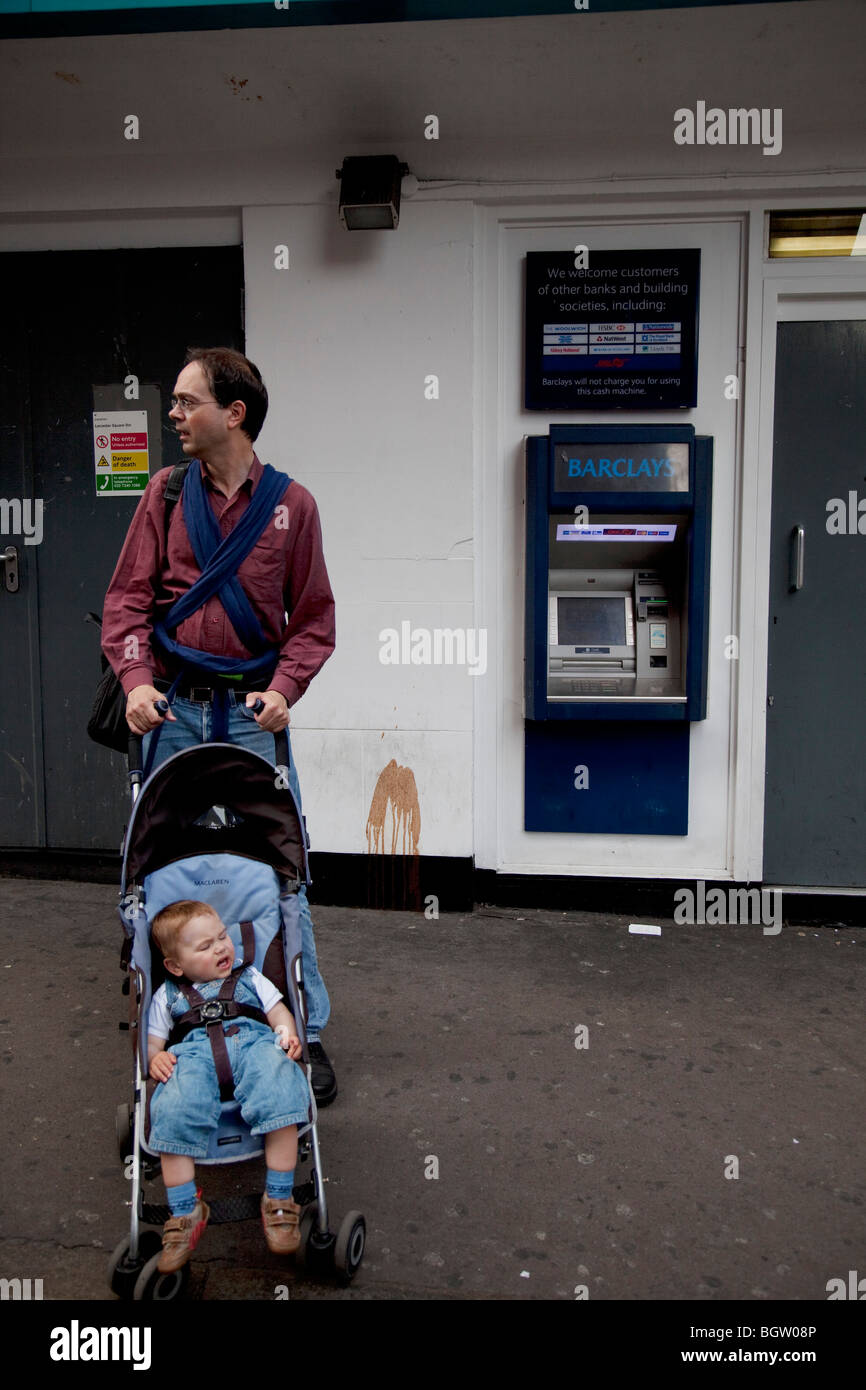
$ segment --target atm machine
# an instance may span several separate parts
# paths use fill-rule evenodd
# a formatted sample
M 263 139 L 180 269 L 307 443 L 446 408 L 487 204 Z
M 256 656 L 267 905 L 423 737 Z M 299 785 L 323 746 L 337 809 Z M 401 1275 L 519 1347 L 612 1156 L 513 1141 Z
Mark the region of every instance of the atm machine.
M 687 835 L 690 723 L 706 719 L 708 647 L 712 442 L 688 425 L 606 426 L 551 426 L 548 435 L 526 439 L 525 824 L 526 831 Z

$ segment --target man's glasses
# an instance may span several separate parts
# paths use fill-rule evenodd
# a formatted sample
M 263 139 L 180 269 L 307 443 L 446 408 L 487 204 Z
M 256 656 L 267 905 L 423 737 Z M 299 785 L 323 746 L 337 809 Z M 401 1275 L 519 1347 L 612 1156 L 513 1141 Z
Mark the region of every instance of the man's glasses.
M 214 397 L 204 401 L 197 400 L 196 398 L 184 395 L 174 396 L 170 398 L 172 410 L 179 408 L 186 414 L 196 409 L 200 406 L 209 403 L 217 403 Z

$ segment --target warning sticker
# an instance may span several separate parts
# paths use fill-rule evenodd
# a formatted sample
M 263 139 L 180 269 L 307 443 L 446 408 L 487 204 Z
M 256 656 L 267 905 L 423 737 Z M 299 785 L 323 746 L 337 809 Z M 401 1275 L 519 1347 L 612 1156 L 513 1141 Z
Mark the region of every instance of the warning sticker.
M 149 460 L 146 410 L 136 411 L 95 411 L 92 417 L 95 471 L 95 489 L 98 496 L 123 494 L 127 496 L 144 493 L 149 479 Z
M 112 468 L 126 470 L 147 470 L 147 456 L 146 452 L 112 452 Z

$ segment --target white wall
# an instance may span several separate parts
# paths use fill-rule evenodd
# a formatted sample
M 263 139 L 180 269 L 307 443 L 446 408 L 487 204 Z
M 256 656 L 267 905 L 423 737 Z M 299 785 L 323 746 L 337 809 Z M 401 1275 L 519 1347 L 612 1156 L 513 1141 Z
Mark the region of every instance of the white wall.
M 472 854 L 472 687 L 476 678 L 456 666 L 381 665 L 379 632 L 408 620 L 414 628 L 467 628 L 473 621 L 472 214 L 467 204 L 442 203 L 406 209 L 397 232 L 345 234 L 330 207 L 248 209 L 244 221 L 248 353 L 264 373 L 272 403 L 257 451 L 312 490 L 321 512 L 327 564 L 337 604 L 337 649 L 292 714 L 293 743 L 310 832 L 317 849 L 359 853 L 367 848 L 366 823 L 378 775 L 392 759 L 413 770 L 422 815 L 419 853 L 463 856 Z M 289 246 L 289 270 L 274 269 L 274 247 Z M 425 399 L 425 379 L 432 373 L 439 378 L 439 400 Z

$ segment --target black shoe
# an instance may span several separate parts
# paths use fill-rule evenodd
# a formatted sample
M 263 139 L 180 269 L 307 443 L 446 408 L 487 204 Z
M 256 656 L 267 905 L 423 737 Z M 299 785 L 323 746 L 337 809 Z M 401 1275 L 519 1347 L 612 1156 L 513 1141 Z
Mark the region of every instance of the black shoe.
M 320 1042 L 314 1041 L 307 1044 L 312 1076 L 312 1088 L 318 1107 L 324 1107 L 331 1103 L 336 1097 L 338 1089 L 333 1068 Z

